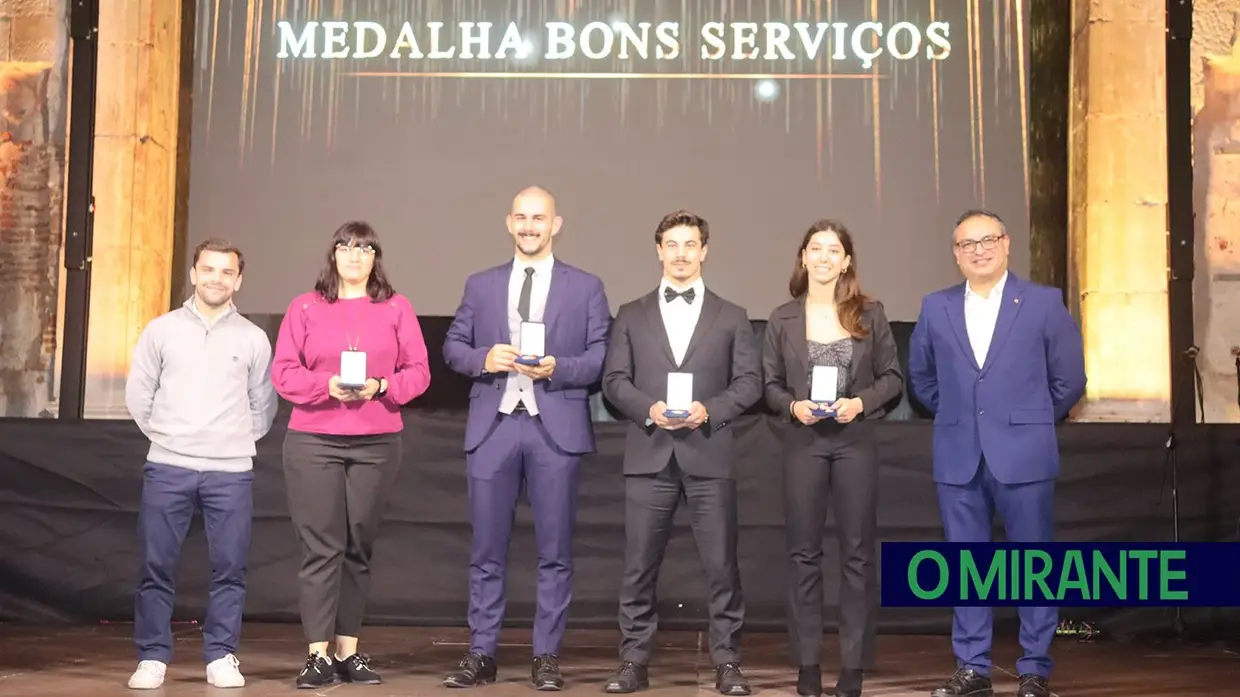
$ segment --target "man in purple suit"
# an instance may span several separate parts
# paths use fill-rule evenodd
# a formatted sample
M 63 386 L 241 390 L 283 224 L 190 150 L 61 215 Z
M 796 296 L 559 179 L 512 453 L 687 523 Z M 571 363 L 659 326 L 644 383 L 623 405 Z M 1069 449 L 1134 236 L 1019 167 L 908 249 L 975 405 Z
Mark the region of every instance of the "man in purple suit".
M 572 548 L 580 456 L 596 449 L 587 399 L 589 388 L 601 379 L 611 321 L 608 302 L 601 279 L 553 258 L 551 246 L 562 225 L 553 196 L 543 189 L 531 186 L 517 194 L 506 225 L 515 242 L 515 260 L 468 277 L 462 301 L 445 338 L 444 357 L 449 368 L 473 380 L 465 439 L 473 543 L 470 566 L 470 648 L 458 667 L 443 679 L 448 687 L 471 687 L 495 681 L 497 674 L 496 651 L 505 608 L 506 561 L 517 500 L 523 486 L 531 505 L 538 556 L 537 607 L 533 632 L 532 683 L 539 690 L 561 690 L 564 686 L 557 659 L 565 630 L 573 575 Z M 519 361 L 521 329 L 525 323 L 542 324 L 545 347 L 540 360 L 531 365 Z
M 1064 306 L 1061 291 L 1016 277 L 1008 271 L 1009 238 L 1002 220 L 992 212 L 974 209 L 961 216 L 954 231 L 954 255 L 967 282 L 925 296 L 910 342 L 909 382 L 912 393 L 934 413 L 933 471 L 946 539 L 950 542 L 991 542 L 992 520 L 998 512 L 1010 542 L 1037 543 L 1052 541 L 1054 489 L 1060 466 L 1055 427 L 1082 397 L 1086 386 L 1081 332 Z M 931 694 L 935 697 L 991 697 L 992 612 L 988 607 L 956 607 L 951 637 L 958 670 Z M 1018 609 L 1023 656 L 1015 662 L 1019 679 L 1018 697 L 1049 697 L 1050 649 L 1057 624 L 1056 608 L 1022 607 Z

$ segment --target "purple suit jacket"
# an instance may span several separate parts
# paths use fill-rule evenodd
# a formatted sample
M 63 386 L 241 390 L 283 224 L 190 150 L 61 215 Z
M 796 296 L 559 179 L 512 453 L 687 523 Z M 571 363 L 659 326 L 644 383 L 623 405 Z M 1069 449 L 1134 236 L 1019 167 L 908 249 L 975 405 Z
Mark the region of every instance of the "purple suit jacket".
M 554 262 L 544 317 L 546 354 L 556 358 L 556 369 L 551 379 L 535 381 L 535 394 L 542 422 L 558 448 L 576 454 L 595 452 L 595 442 L 588 404 L 589 388 L 601 380 L 612 316 L 601 279 L 558 260 Z M 449 369 L 473 379 L 465 440 L 466 453 L 475 450 L 493 429 L 508 373 L 485 373 L 485 359 L 493 345 L 513 343 L 508 324 L 509 282 L 513 261 L 469 276 L 466 282 L 464 294 L 445 339 L 443 354 Z

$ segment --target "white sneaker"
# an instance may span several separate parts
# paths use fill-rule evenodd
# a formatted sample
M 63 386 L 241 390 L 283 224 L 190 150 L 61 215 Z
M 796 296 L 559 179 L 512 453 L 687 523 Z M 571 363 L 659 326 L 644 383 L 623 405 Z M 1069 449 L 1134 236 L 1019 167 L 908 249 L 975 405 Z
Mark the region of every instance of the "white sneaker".
M 209 684 L 218 688 L 236 688 L 245 686 L 245 679 L 239 671 L 239 661 L 232 653 L 211 662 L 206 667 L 206 677 Z
M 128 688 L 133 689 L 157 689 L 161 687 L 165 677 L 167 667 L 165 663 L 153 660 L 142 660 L 128 682 Z

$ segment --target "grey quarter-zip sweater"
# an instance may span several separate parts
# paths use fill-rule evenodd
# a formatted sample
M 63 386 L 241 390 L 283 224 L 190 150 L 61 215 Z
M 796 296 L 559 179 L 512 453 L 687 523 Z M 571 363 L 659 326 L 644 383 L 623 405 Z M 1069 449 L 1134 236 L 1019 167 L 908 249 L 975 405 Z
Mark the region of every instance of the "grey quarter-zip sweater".
M 196 308 L 193 295 L 182 306 L 151 321 L 138 339 L 126 385 L 126 406 L 138 426 L 150 440 L 148 461 L 202 471 L 238 472 L 252 470 L 257 441 L 270 431 L 279 403 L 269 375 L 273 349 L 265 333 L 232 306 L 211 324 Z

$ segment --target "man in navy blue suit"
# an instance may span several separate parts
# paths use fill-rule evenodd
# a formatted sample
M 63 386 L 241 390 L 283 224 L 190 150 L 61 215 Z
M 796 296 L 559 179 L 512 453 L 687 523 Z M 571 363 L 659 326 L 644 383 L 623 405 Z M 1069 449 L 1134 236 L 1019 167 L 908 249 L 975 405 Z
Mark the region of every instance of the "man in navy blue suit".
M 601 379 L 612 317 L 601 279 L 553 257 L 552 244 L 562 225 L 552 195 L 540 187 L 528 187 L 516 196 L 506 224 L 515 244 L 514 259 L 468 277 L 462 300 L 446 336 L 443 353 L 447 367 L 473 380 L 465 435 L 466 465 L 473 536 L 470 565 L 469 650 L 456 669 L 443 678 L 447 687 L 472 687 L 497 680 L 496 654 L 506 606 L 506 563 L 518 496 L 524 488 L 532 511 L 538 566 L 531 680 L 538 690 L 561 690 L 565 685 L 557 662 L 571 601 L 573 572 L 572 546 L 581 455 L 596 450 L 588 404 L 589 387 Z M 522 323 L 544 324 L 544 356 L 533 366 L 518 361 Z
M 909 382 L 913 395 L 934 413 L 933 471 L 946 538 L 950 542 L 991 542 L 993 518 L 997 510 L 1010 542 L 1048 542 L 1052 540 L 1054 487 L 1060 466 L 1055 424 L 1065 418 L 1084 393 L 1086 385 L 1081 332 L 1063 304 L 1061 291 L 1022 279 L 1008 271 L 1010 240 L 1003 221 L 993 212 L 973 209 L 960 217 L 954 231 L 954 256 L 967 282 L 925 296 L 910 343 Z M 932 692 L 933 697 L 991 697 L 992 610 L 988 607 L 955 608 L 952 639 L 958 669 L 946 683 Z M 1049 652 L 1058 621 L 1056 608 L 1019 608 L 1022 656 L 1016 663 L 1020 682 L 1018 697 L 1048 697 L 1052 662 Z

